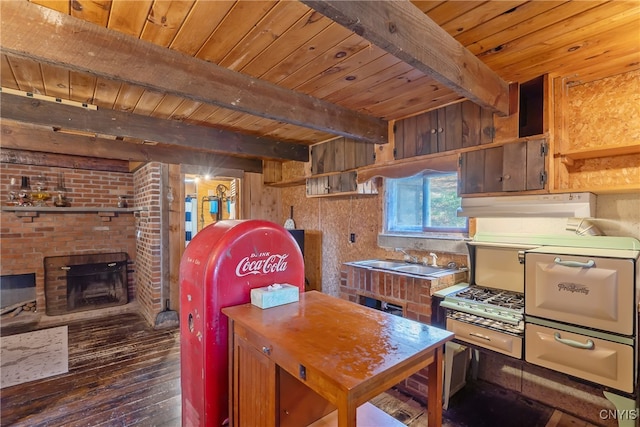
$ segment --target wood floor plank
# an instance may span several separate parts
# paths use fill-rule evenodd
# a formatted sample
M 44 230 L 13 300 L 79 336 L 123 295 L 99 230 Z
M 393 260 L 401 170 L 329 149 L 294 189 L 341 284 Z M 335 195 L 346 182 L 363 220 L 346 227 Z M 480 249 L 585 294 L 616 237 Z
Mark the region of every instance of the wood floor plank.
M 126 314 L 119 316 L 69 323 L 69 372 L 64 374 L 3 389 L 0 410 L 0 425 L 5 426 L 107 426 L 158 425 L 162 424 L 179 426 L 181 417 L 179 329 L 154 330 L 138 314 Z
M 180 350 L 178 328 L 163 330 L 153 330 L 140 315 L 128 313 L 123 315 L 72 323 L 69 324 L 69 373 L 0 389 L 0 426 L 33 427 L 58 427 L 89 426 L 94 427 L 133 426 L 176 427 L 181 425 Z M 409 397 L 391 389 L 386 411 L 404 423 L 414 427 L 426 426 L 425 407 Z M 556 410 L 546 427 L 571 425 L 592 426 Z M 444 414 L 444 427 L 459 427 L 458 423 L 452 422 L 457 409 L 466 405 L 452 405 Z

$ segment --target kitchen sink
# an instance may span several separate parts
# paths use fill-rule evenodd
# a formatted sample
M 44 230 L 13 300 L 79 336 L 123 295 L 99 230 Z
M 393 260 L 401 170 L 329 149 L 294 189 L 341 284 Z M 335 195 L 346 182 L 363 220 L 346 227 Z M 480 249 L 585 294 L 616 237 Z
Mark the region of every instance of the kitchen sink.
M 438 277 L 456 272 L 457 270 L 453 269 L 429 266 L 420 264 L 414 264 L 401 261 L 387 260 L 379 260 L 376 259 L 372 260 L 357 261 L 352 263 L 352 264 L 363 267 L 393 271 L 403 273 L 434 277 Z
M 383 260 L 367 260 L 365 261 L 359 261 L 352 263 L 364 267 L 390 270 L 394 270 L 395 268 L 405 266 L 409 264 L 401 261 Z
M 457 270 L 452 269 L 436 267 L 417 264 L 404 264 L 406 265 L 399 266 L 393 269 L 395 271 L 402 272 L 419 275 L 437 277 L 453 273 Z

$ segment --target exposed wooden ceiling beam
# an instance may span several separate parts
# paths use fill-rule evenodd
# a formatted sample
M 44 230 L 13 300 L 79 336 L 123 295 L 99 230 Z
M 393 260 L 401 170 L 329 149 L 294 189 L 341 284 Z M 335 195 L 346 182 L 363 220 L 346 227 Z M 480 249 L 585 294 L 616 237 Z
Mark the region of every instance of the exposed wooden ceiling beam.
M 409 1 L 382 1 L 300 0 L 305 4 L 347 28 L 441 83 L 447 87 L 481 106 L 501 115 L 510 115 L 508 83 L 504 81 L 487 66 Z
M 384 120 L 365 115 L 313 97 L 290 90 L 137 38 L 84 21 L 26 1 L 2 1 L 0 5 L 0 20 L 2 28 L 0 51 L 6 54 L 30 59 L 143 87 L 147 89 L 258 116 L 372 143 L 384 143 L 388 141 L 387 124 Z
M 156 145 L 137 144 L 100 138 L 77 135 L 61 134 L 52 130 L 30 124 L 24 124 L 12 122 L 3 118 L 0 122 L 3 149 L 15 149 L 73 155 L 77 156 L 135 161 L 154 161 L 172 164 L 183 164 L 208 167 L 212 170 L 231 169 L 242 170 L 246 172 L 262 173 L 262 160 L 241 158 L 188 149 Z
M 196 126 L 173 120 L 167 120 L 117 111 L 100 109 L 92 110 L 1 92 L 0 99 L 2 106 L 2 117 L 15 121 L 97 134 L 133 138 L 174 145 L 177 152 L 180 148 L 188 148 L 213 152 L 221 154 L 268 159 L 291 160 L 306 162 L 309 158 L 308 147 L 300 144 L 287 143 L 203 126 Z
M 3 147 L 0 153 L 0 163 L 66 168 L 117 172 L 130 173 L 129 162 L 118 159 L 110 159 L 63 154 L 35 151 L 20 149 L 14 149 Z

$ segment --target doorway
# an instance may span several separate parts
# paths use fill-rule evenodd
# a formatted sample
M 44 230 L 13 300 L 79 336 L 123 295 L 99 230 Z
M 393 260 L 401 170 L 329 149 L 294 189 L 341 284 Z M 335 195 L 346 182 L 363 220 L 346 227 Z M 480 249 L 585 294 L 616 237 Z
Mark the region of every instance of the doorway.
M 234 219 L 240 219 L 238 197 L 238 191 L 241 181 L 237 178 L 201 175 L 194 175 L 186 174 L 184 179 L 185 191 L 185 217 L 186 245 L 203 228 L 221 220 Z

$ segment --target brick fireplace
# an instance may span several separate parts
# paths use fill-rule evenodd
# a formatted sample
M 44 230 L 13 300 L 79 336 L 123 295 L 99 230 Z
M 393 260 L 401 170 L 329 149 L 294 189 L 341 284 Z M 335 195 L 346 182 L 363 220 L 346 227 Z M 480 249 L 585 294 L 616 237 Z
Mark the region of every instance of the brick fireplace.
M 46 314 L 51 315 L 57 315 L 122 305 L 128 303 L 128 254 L 122 253 L 101 253 L 48 257 L 44 257 L 45 273 L 45 292 Z
M 151 162 L 134 172 L 106 170 L 92 170 L 7 163 L 0 163 L 0 195 L 2 202 L 0 233 L 0 276 L 35 274 L 36 290 L 36 310 L 39 315 L 51 321 L 63 311 L 59 307 L 50 312 L 47 298 L 60 299 L 60 295 L 52 296 L 45 293 L 45 259 L 72 256 L 86 257 L 92 254 L 124 254 L 126 279 L 123 288 L 110 292 L 119 296 L 116 305 L 123 301 L 136 303 L 141 314 L 152 324 L 157 313 L 164 309 L 160 293 L 161 267 L 157 254 L 160 246 L 159 230 L 160 164 Z M 56 209 L 50 201 L 44 210 L 29 210 L 11 211 L 7 205 L 9 192 L 13 189 L 12 182 L 21 182 L 21 177 L 46 177 L 49 188 L 55 187 L 55 182 L 62 173 L 70 206 Z M 117 209 L 120 195 L 128 195 L 130 209 L 125 211 Z M 106 289 L 98 290 L 82 290 L 85 299 L 93 292 L 92 298 L 97 299 L 100 293 L 106 295 Z M 83 309 L 73 315 L 82 317 L 87 311 Z

